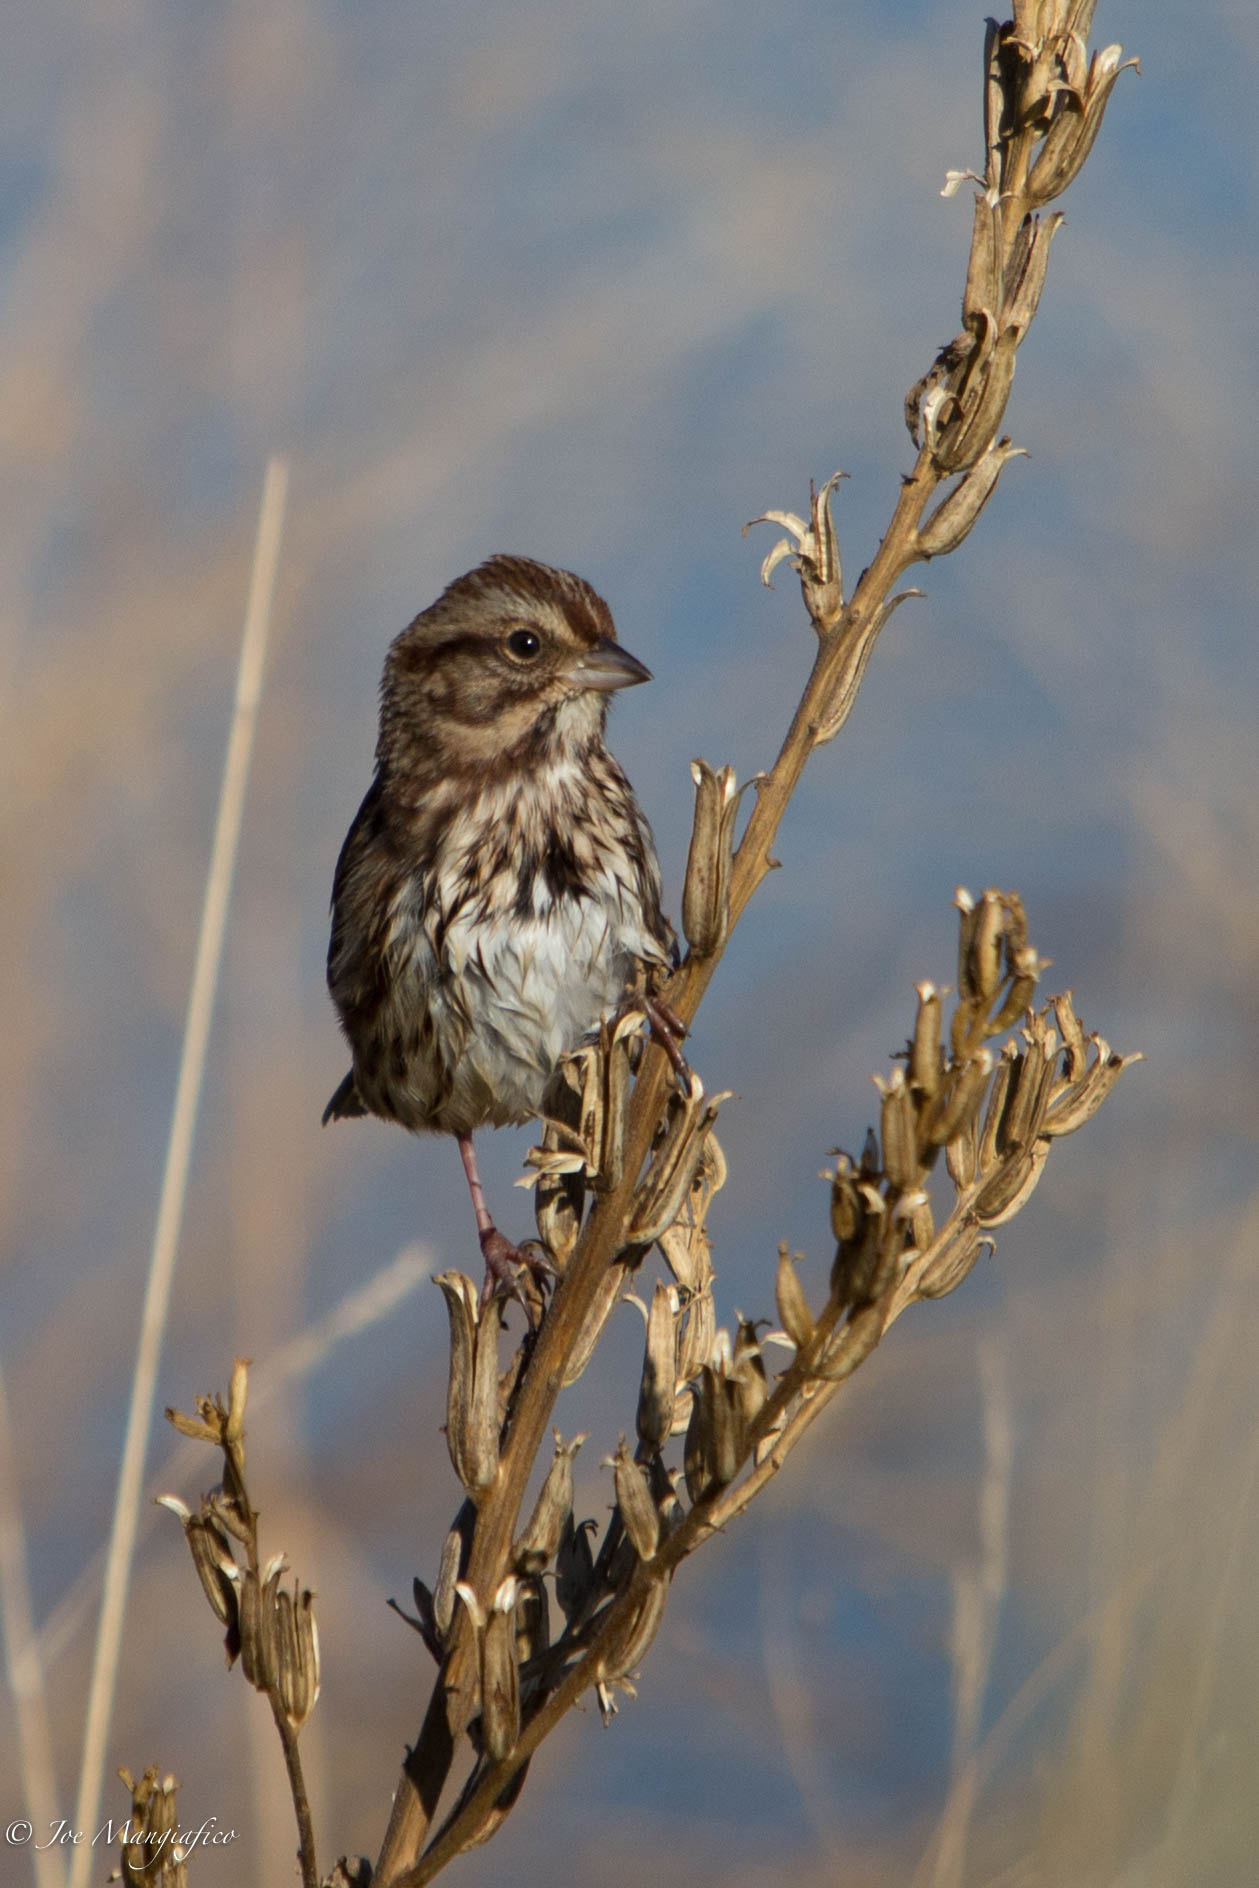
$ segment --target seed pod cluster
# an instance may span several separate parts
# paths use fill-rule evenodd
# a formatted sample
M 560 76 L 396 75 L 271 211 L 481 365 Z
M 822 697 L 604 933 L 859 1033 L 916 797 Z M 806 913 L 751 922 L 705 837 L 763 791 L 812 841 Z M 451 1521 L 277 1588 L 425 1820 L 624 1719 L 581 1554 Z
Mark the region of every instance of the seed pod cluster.
M 157 1768 L 150 1765 L 137 1780 L 127 1768 L 120 1768 L 118 1774 L 131 1796 L 130 1816 L 123 1823 L 123 1837 L 120 1843 L 118 1879 L 128 1888 L 186 1888 L 187 1870 L 183 1850 L 175 1840 L 179 1826 L 176 1800 L 178 1785 L 173 1775 L 161 1776 Z
M 227 1398 L 199 1398 L 196 1418 L 168 1410 L 168 1417 L 179 1431 L 218 1447 L 223 1461 L 223 1483 L 206 1496 L 195 1514 L 175 1496 L 161 1496 L 161 1503 L 180 1520 L 200 1583 L 213 1612 L 223 1625 L 229 1667 L 239 1658 L 246 1680 L 270 1698 L 277 1719 L 295 1733 L 306 1722 L 318 1698 L 320 1682 L 319 1643 L 311 1590 L 296 1583 L 291 1591 L 282 1583 L 288 1560 L 281 1552 L 260 1563 L 257 1520 L 244 1480 L 244 1415 L 248 1385 L 248 1363 L 236 1360 Z
M 906 421 L 916 446 L 929 449 L 939 474 L 962 473 L 961 482 L 919 530 L 917 548 L 924 558 L 945 553 L 960 544 L 989 497 L 1012 450 L 1008 440 L 995 443 L 1014 376 L 1015 355 L 1034 318 L 1046 277 L 1050 246 L 1063 218 L 1039 213 L 1073 182 L 1096 138 L 1107 102 L 1125 62 L 1117 44 L 1087 56 L 1086 46 L 1095 0 L 1021 0 L 1005 25 L 989 20 L 985 49 L 984 114 L 986 156 L 984 174 L 951 171 L 944 195 L 951 195 L 967 179 L 978 185 L 961 329 L 906 398 Z

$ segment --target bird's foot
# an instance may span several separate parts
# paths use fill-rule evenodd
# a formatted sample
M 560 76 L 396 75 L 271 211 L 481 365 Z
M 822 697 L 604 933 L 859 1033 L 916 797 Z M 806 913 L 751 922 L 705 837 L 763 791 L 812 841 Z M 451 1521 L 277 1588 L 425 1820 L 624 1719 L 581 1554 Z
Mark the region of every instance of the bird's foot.
M 487 1306 L 498 1294 L 515 1299 L 525 1311 L 531 1325 L 539 1324 L 545 1307 L 547 1290 L 559 1275 L 537 1240 L 530 1240 L 518 1248 L 492 1224 L 480 1232 L 480 1246 L 486 1269 L 481 1296 L 482 1307 Z
M 680 1045 L 688 1031 L 681 1017 L 662 999 L 643 995 L 636 1000 L 646 1017 L 652 1037 L 666 1054 L 685 1095 L 690 1096 L 692 1072 Z

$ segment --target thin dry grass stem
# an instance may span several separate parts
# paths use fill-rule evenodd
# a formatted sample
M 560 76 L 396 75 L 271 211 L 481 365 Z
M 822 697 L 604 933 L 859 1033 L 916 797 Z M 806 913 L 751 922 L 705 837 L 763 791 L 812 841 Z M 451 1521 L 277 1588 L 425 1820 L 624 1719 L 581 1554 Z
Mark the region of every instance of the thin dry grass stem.
M 57 1815 L 57 1795 L 43 1663 L 34 1622 L 16 1456 L 4 1377 L 0 1372 L 0 1620 L 6 1679 L 14 1707 L 23 1801 L 38 1836 L 31 1847 L 36 1888 L 63 1888 L 65 1872 L 59 1855 L 42 1834 L 54 1827 Z
M 238 668 L 235 700 L 206 887 L 149 1271 L 141 1319 L 86 1718 L 75 1827 L 86 1831 L 96 1824 L 123 1632 L 150 1426 L 180 1231 L 207 1046 L 225 934 L 262 684 L 287 490 L 287 463 L 273 456 L 266 469 Z M 70 1888 L 86 1888 L 91 1866 L 91 1849 L 81 1844 L 72 1853 Z
M 656 1635 L 676 1568 L 754 1500 L 843 1384 L 910 1305 L 954 1291 L 1034 1190 L 1055 1142 L 1090 1119 L 1128 1064 L 1099 1036 L 1086 1037 L 1068 992 L 1035 1007 L 1043 969 L 1015 892 L 960 893 L 956 984 L 920 983 L 908 1041 L 879 1087 L 878 1122 L 857 1152 L 838 1151 L 828 1177 L 833 1258 L 822 1281 L 782 1248 L 773 1295 L 791 1361 L 772 1378 L 762 1348 L 763 1320 L 717 1324 L 706 1214 L 727 1170 L 713 1127 L 723 1101 L 628 1016 L 567 1060 L 564 1091 L 529 1162 L 539 1235 L 560 1278 L 543 1317 L 505 1357 L 502 1311 L 457 1272 L 441 1276 L 452 1340 L 446 1442 L 465 1497 L 444 1545 L 434 1586 L 416 1580 L 414 1628 L 439 1666 L 424 1721 L 405 1764 L 376 1868 L 344 1858 L 330 1879 L 417 1888 L 498 1830 L 520 1793 L 533 1751 L 590 1688 L 608 1720 Z M 895 590 L 906 571 L 963 543 L 1016 450 L 1000 431 L 1019 347 L 1036 313 L 1059 216 L 1042 214 L 1084 162 L 1121 65 L 1118 47 L 1087 57 L 1092 0 L 1016 0 L 1013 21 L 987 27 L 983 81 L 984 167 L 970 175 L 977 187 L 960 331 L 909 393 L 905 414 L 917 453 L 877 552 L 847 601 L 831 503 L 839 474 L 811 494 L 808 513 L 766 512 L 784 533 L 763 562 L 764 581 L 784 559 L 796 570 L 816 642 L 811 670 L 774 766 L 760 776 L 740 839 L 741 796 L 731 769 L 695 762 L 696 813 L 681 907 L 689 954 L 663 995 L 683 1027 L 692 1021 L 735 925 L 769 870 L 777 827 L 811 754 L 843 729 L 883 624 L 913 590 Z M 604 1533 L 574 1516 L 572 1460 L 581 1439 L 561 1439 L 532 1516 L 521 1507 L 560 1392 L 584 1371 L 614 1308 L 654 1247 L 668 1270 L 645 1301 L 645 1363 L 632 1423 L 607 1461 L 615 1503 Z M 240 1612 L 225 1514 L 205 1505 L 185 1522 L 207 1593 L 231 1632 Z M 461 1793 L 437 1820 L 466 1737 L 473 1767 Z
M 976 1773 L 972 1760 L 978 1744 L 983 1702 L 988 1684 L 1007 1571 L 1012 1449 L 1010 1398 L 1004 1358 L 994 1344 L 980 1342 L 978 1374 L 983 1398 L 984 1463 L 980 1494 L 978 1559 L 960 1565 L 954 1572 L 954 1612 L 951 1650 L 954 1674 L 954 1728 L 952 1773 L 948 1797 L 941 1821 L 930 1888 L 960 1888 L 965 1876 L 966 1848 L 976 1800 Z

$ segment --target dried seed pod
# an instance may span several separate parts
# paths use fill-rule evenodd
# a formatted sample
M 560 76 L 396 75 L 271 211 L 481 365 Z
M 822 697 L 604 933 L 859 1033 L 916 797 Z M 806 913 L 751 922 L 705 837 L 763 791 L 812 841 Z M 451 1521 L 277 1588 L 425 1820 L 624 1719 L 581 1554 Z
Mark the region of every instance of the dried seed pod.
M 994 1228 L 1012 1218 L 1024 1205 L 1038 1182 L 1050 1144 L 1042 1140 L 1030 1151 L 1008 1156 L 971 1203 L 971 1209 L 979 1223 L 986 1228 Z
M 624 1683 L 626 1676 L 636 1670 L 649 1649 L 659 1629 L 667 1599 L 667 1579 L 663 1576 L 648 1579 L 640 1590 L 641 1596 L 615 1637 L 602 1647 L 597 1669 L 599 1684 L 605 1687 L 613 1683 Z
M 700 1379 L 711 1378 L 713 1386 L 712 1479 L 719 1485 L 725 1485 L 733 1479 L 738 1470 L 743 1455 L 745 1426 L 741 1392 L 738 1381 L 724 1371 L 705 1366 Z
M 756 1323 L 740 1318 L 735 1339 L 731 1376 L 735 1389 L 734 1396 L 741 1424 L 744 1431 L 756 1419 L 768 1396 L 767 1375 Z
M 1058 212 L 1046 219 L 1034 216 L 1024 219 L 1007 265 L 1003 296 L 1003 319 L 1006 326 L 1016 330 L 1020 341 L 1026 334 L 1036 312 L 1047 275 L 1051 243 L 1064 219 Z
M 1071 991 L 1067 991 L 1052 1000 L 1059 1031 L 1062 1037 L 1065 1051 L 1065 1077 L 1072 1083 L 1087 1067 L 1087 1050 L 1083 1030 L 1074 1010 Z
M 940 995 L 934 984 L 924 981 L 916 986 L 918 1007 L 909 1058 L 909 1082 L 916 1092 L 929 1101 L 938 1092 L 941 1076 L 941 1028 L 942 1020 Z
M 1143 1059 L 1139 1053 L 1125 1056 L 1113 1053 L 1104 1039 L 1094 1034 L 1090 1039 L 1097 1048 L 1097 1059 L 1085 1075 L 1065 1088 L 1052 1102 L 1045 1115 L 1043 1131 L 1047 1137 L 1056 1138 L 1074 1131 L 1090 1119 L 1114 1086 L 1125 1068 Z
M 276 1595 L 285 1564 L 284 1555 L 272 1556 L 260 1574 L 245 1572 L 240 1589 L 241 1668 L 247 1681 L 259 1691 L 269 1693 L 276 1689 L 278 1673 L 278 1656 L 276 1622 Z
M 813 1375 L 827 1381 L 842 1381 L 857 1368 L 878 1344 L 884 1328 L 884 1308 L 872 1303 L 855 1310 L 826 1347 L 813 1365 Z
M 980 1173 L 987 1174 L 998 1158 L 1002 1140 L 1002 1124 L 1020 1056 L 1017 1044 L 1009 1040 L 1004 1046 L 988 1094 L 978 1146 L 978 1167 Z
M 549 1649 L 551 1643 L 548 1594 L 545 1581 L 539 1577 L 520 1580 L 515 1616 L 515 1649 L 517 1666 L 523 1666 Z
M 711 1285 L 706 1285 L 703 1290 L 693 1293 L 687 1300 L 679 1341 L 677 1382 L 682 1385 L 696 1376 L 702 1365 L 711 1360 L 716 1332 L 715 1304 Z
M 681 1218 L 660 1234 L 657 1244 L 679 1286 L 689 1293 L 703 1289 L 711 1273 L 711 1246 L 704 1228 Z
M 212 1610 L 228 1630 L 227 1640 L 229 1667 L 239 1651 L 238 1623 L 238 1584 L 243 1574 L 233 1552 L 231 1538 L 216 1522 L 211 1511 L 205 1508 L 195 1516 L 177 1496 L 159 1496 L 159 1502 L 180 1519 L 197 1574 Z
M 786 558 L 799 576 L 804 600 L 816 632 L 821 638 L 835 626 L 843 609 L 842 570 L 831 505 L 832 495 L 838 483 L 847 475 L 841 471 L 832 475 L 819 491 L 810 483 L 810 516 L 807 523 L 795 514 L 778 510 L 769 511 L 743 527 L 744 535 L 755 523 L 770 522 L 784 527 L 792 536 L 778 541 L 761 565 L 761 581 L 768 587 L 776 565 Z
M 1033 950 L 1007 951 L 1011 964 L 1012 983 L 1009 991 L 990 1021 L 989 1029 L 992 1034 L 1008 1027 L 1027 1013 L 1034 999 L 1040 973 L 1049 966 L 1049 960 L 1041 960 Z
M 557 1429 L 553 1432 L 555 1449 L 552 1462 L 526 1528 L 513 1549 L 513 1566 L 521 1575 L 540 1575 L 556 1552 L 571 1520 L 573 1493 L 573 1461 L 586 1438 L 583 1432 L 566 1445 Z
M 1002 295 L 1000 263 L 1003 252 L 1003 206 L 999 197 L 980 192 L 975 196 L 971 243 L 962 309 L 964 327 L 969 332 L 983 319 L 984 311 L 999 307 Z
M 495 1297 L 482 1311 L 468 1280 L 460 1280 L 461 1287 L 448 1291 L 445 1282 L 453 1275 L 444 1273 L 437 1281 L 447 1296 L 452 1332 L 452 1367 L 448 1400 L 447 1441 L 453 1466 L 464 1488 L 475 1498 L 494 1484 L 499 1464 L 498 1340 L 502 1324 L 502 1302 Z M 466 1330 L 471 1322 L 472 1366 L 470 1379 L 466 1362 Z M 457 1322 L 460 1333 L 457 1352 L 455 1334 Z
M 466 1413 L 471 1405 L 474 1368 L 476 1327 L 478 1320 L 477 1294 L 470 1280 L 456 1270 L 434 1276 L 434 1282 L 441 1290 L 447 1306 L 450 1334 L 450 1364 L 448 1380 L 447 1439 L 456 1476 L 467 1486 L 457 1449 L 461 1447 Z
M 976 1124 L 973 1116 L 945 1146 L 946 1167 L 953 1184 L 960 1193 L 973 1183 L 976 1174 L 978 1158 Z
M 508 1576 L 497 1589 L 480 1637 L 482 1739 L 487 1753 L 496 1762 L 509 1754 L 519 1733 L 520 1717 L 519 1681 L 515 1642 L 515 1611 L 519 1583 L 514 1576 Z
M 712 1483 L 712 1390 L 706 1391 L 702 1382 L 698 1382 L 692 1397 L 691 1413 L 684 1444 L 684 1475 L 689 1499 L 693 1505 L 701 1500 Z
M 965 1001 L 970 955 L 979 916 L 979 908 L 972 894 L 964 887 L 955 887 L 953 902 L 959 913 L 959 927 L 957 985 L 959 993 Z
M 1004 147 L 1003 121 L 1005 114 L 1005 86 L 1002 59 L 1002 42 L 1000 28 L 996 20 L 990 17 L 986 24 L 984 52 L 984 124 L 987 159 L 987 183 L 993 187 L 999 186 L 1001 153 Z M 1014 0 L 1016 16 L 1020 0 Z
M 476 1511 L 473 1502 L 465 1501 L 444 1540 L 433 1598 L 434 1621 L 440 1634 L 446 1638 L 453 1622 L 457 1584 L 465 1568 Z
M 993 1056 L 987 1048 L 982 1048 L 971 1056 L 937 1098 L 924 1124 L 927 1141 L 932 1145 L 945 1145 L 959 1134 L 976 1115 L 993 1069 Z
M 1043 1017 L 1034 1019 L 1026 1034 L 1028 1048 L 1015 1065 L 1011 1091 L 1002 1122 L 999 1140 L 1003 1152 L 1007 1148 L 1031 1148 L 1040 1136 L 1041 1128 L 1051 1089 L 1056 1077 L 1056 1065 L 1059 1046 L 1056 1031 L 1047 1028 Z
M 838 1153 L 835 1171 L 831 1178 L 830 1222 L 833 1235 L 840 1244 L 853 1240 L 863 1223 L 864 1215 L 852 1164 L 847 1154 Z
M 320 1687 L 320 1666 L 318 1636 L 313 1607 L 313 1593 L 297 1584 L 292 1594 L 285 1590 L 277 1590 L 275 1598 L 276 1641 L 276 1697 L 290 1724 L 297 1730 L 306 1722 L 318 1699 Z
M 684 1517 L 678 1489 L 683 1478 L 680 1469 L 667 1467 L 661 1455 L 657 1453 L 649 1458 L 646 1468 L 648 1484 L 660 1518 L 662 1533 L 668 1531 Z
M 562 1381 L 565 1388 L 577 1381 L 587 1366 L 608 1321 L 624 1293 L 630 1276 L 631 1267 L 627 1259 L 613 1261 L 601 1278 L 596 1294 L 565 1358 Z
M 622 1435 L 615 1457 L 607 1458 L 605 1466 L 613 1466 L 617 1505 L 623 1526 L 635 1552 L 641 1560 L 651 1560 L 659 1544 L 660 1520 L 657 1508 L 641 1469 L 634 1461 L 628 1449 L 626 1438 Z
M 913 1189 L 892 1204 L 892 1210 L 885 1215 L 872 1270 L 854 1303 L 876 1302 L 903 1275 L 907 1261 L 906 1246 L 914 1216 L 927 1201 L 922 1189 Z
M 660 1450 L 672 1431 L 677 1377 L 678 1331 L 678 1295 L 676 1289 L 657 1281 L 648 1315 L 643 1368 L 636 1417 L 637 1432 L 640 1440 L 649 1450 Z
M 920 1295 L 929 1298 L 943 1297 L 955 1289 L 972 1269 L 985 1245 L 991 1249 L 992 1242 L 986 1239 L 973 1216 L 968 1212 L 946 1226 L 919 1276 L 918 1289 Z
M 1078 174 L 1095 141 L 1109 97 L 1120 72 L 1130 66 L 1140 68 L 1136 59 L 1121 63 L 1122 47 L 1116 44 L 1094 53 L 1079 109 L 1074 109 L 1068 98 L 1053 121 L 1028 180 L 1028 194 L 1031 201 L 1043 205 L 1062 193 Z
M 653 1244 L 674 1222 L 685 1205 L 703 1156 L 704 1139 L 728 1091 L 706 1101 L 700 1079 L 692 1072 L 690 1092 L 684 1099 L 675 1095 L 666 1129 L 635 1195 L 629 1232 L 630 1243 L 645 1245 Z
M 796 1262 L 789 1253 L 786 1240 L 779 1244 L 775 1294 L 777 1315 L 783 1329 L 799 1351 L 804 1351 L 812 1340 L 816 1326 L 796 1270 Z
M 729 928 L 729 888 L 738 800 L 734 770 L 726 765 L 716 772 L 700 757 L 690 765 L 696 791 L 693 827 L 685 874 L 682 909 L 683 933 L 696 957 L 712 956 L 723 947 Z
M 1002 941 L 1005 930 L 1005 908 L 1000 894 L 988 888 L 982 894 L 975 915 L 975 923 L 959 992 L 964 999 L 986 1008 L 999 989 L 1002 979 Z
M 902 1067 L 897 1067 L 886 1082 L 876 1076 L 875 1080 L 882 1096 L 881 1125 L 882 1167 L 890 1185 L 898 1190 L 914 1186 L 919 1176 L 916 1148 L 915 1112 Z
M 624 1169 L 625 1117 L 630 1085 L 630 1045 L 628 1035 L 617 1030 L 599 1059 L 602 1081 L 602 1120 L 600 1137 L 596 1151 L 598 1163 L 598 1187 L 608 1192 L 620 1184 Z
M 743 1423 L 737 1386 L 725 1372 L 707 1364 L 701 1368 L 684 1449 L 684 1467 L 687 1489 L 693 1503 L 698 1501 L 712 1488 L 726 1485 L 737 1472 L 743 1452 Z
M 834 688 L 811 726 L 813 747 L 819 747 L 834 739 L 844 725 L 853 704 L 876 640 L 893 613 L 909 598 L 923 598 L 925 593 L 914 587 L 891 596 L 879 606 L 861 636 L 854 641 L 838 674 Z
M 908 1233 L 913 1252 L 922 1252 L 928 1249 L 935 1236 L 934 1219 L 929 1195 L 923 1188 L 907 1190 L 898 1201 L 893 1213 L 893 1221 L 899 1223 Z M 898 1250 L 897 1257 L 903 1262 L 907 1254 Z
M 535 1194 L 535 1216 L 538 1235 L 558 1270 L 563 1271 L 579 1236 L 585 1193 L 585 1175 L 581 1163 L 566 1170 L 543 1167 L 538 1175 Z M 546 1123 L 540 1151 L 545 1156 L 574 1150 L 565 1144 L 569 1135 L 578 1133 L 580 1098 L 576 1088 L 581 1075 L 567 1058 L 548 1098 L 548 1108 L 559 1118 Z
M 887 1214 L 887 1205 L 877 1187 L 863 1180 L 856 1189 L 862 1215 L 853 1238 L 841 1242 L 832 1266 L 830 1285 L 832 1301 L 841 1308 L 865 1302 L 869 1298 L 878 1270 Z
M 595 1521 L 588 1519 L 575 1526 L 570 1512 L 556 1556 L 556 1598 L 567 1620 L 572 1621 L 585 1607 L 592 1593 L 594 1564 L 589 1535 L 595 1530 Z
M 1013 328 L 997 332 L 994 317 L 985 318 L 981 339 L 967 362 L 956 397 L 956 415 L 945 424 L 933 453 L 937 466 L 946 473 L 966 470 L 980 459 L 995 439 L 1008 401 L 1014 375 L 1018 334 Z
M 1026 456 L 1025 449 L 1015 448 L 1007 436 L 992 444 L 963 476 L 957 486 L 944 498 L 916 533 L 915 548 L 924 560 L 951 553 L 965 540 L 995 490 L 1004 467 L 1014 456 Z

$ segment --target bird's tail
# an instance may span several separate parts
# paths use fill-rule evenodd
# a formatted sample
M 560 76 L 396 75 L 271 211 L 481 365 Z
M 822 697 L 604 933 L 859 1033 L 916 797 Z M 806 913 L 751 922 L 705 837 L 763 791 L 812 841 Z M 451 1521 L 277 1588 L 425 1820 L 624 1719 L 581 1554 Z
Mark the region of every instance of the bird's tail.
M 331 1120 L 364 1116 L 369 1112 L 364 1105 L 357 1088 L 354 1072 L 350 1070 L 332 1096 L 322 1115 L 322 1124 L 327 1125 Z

